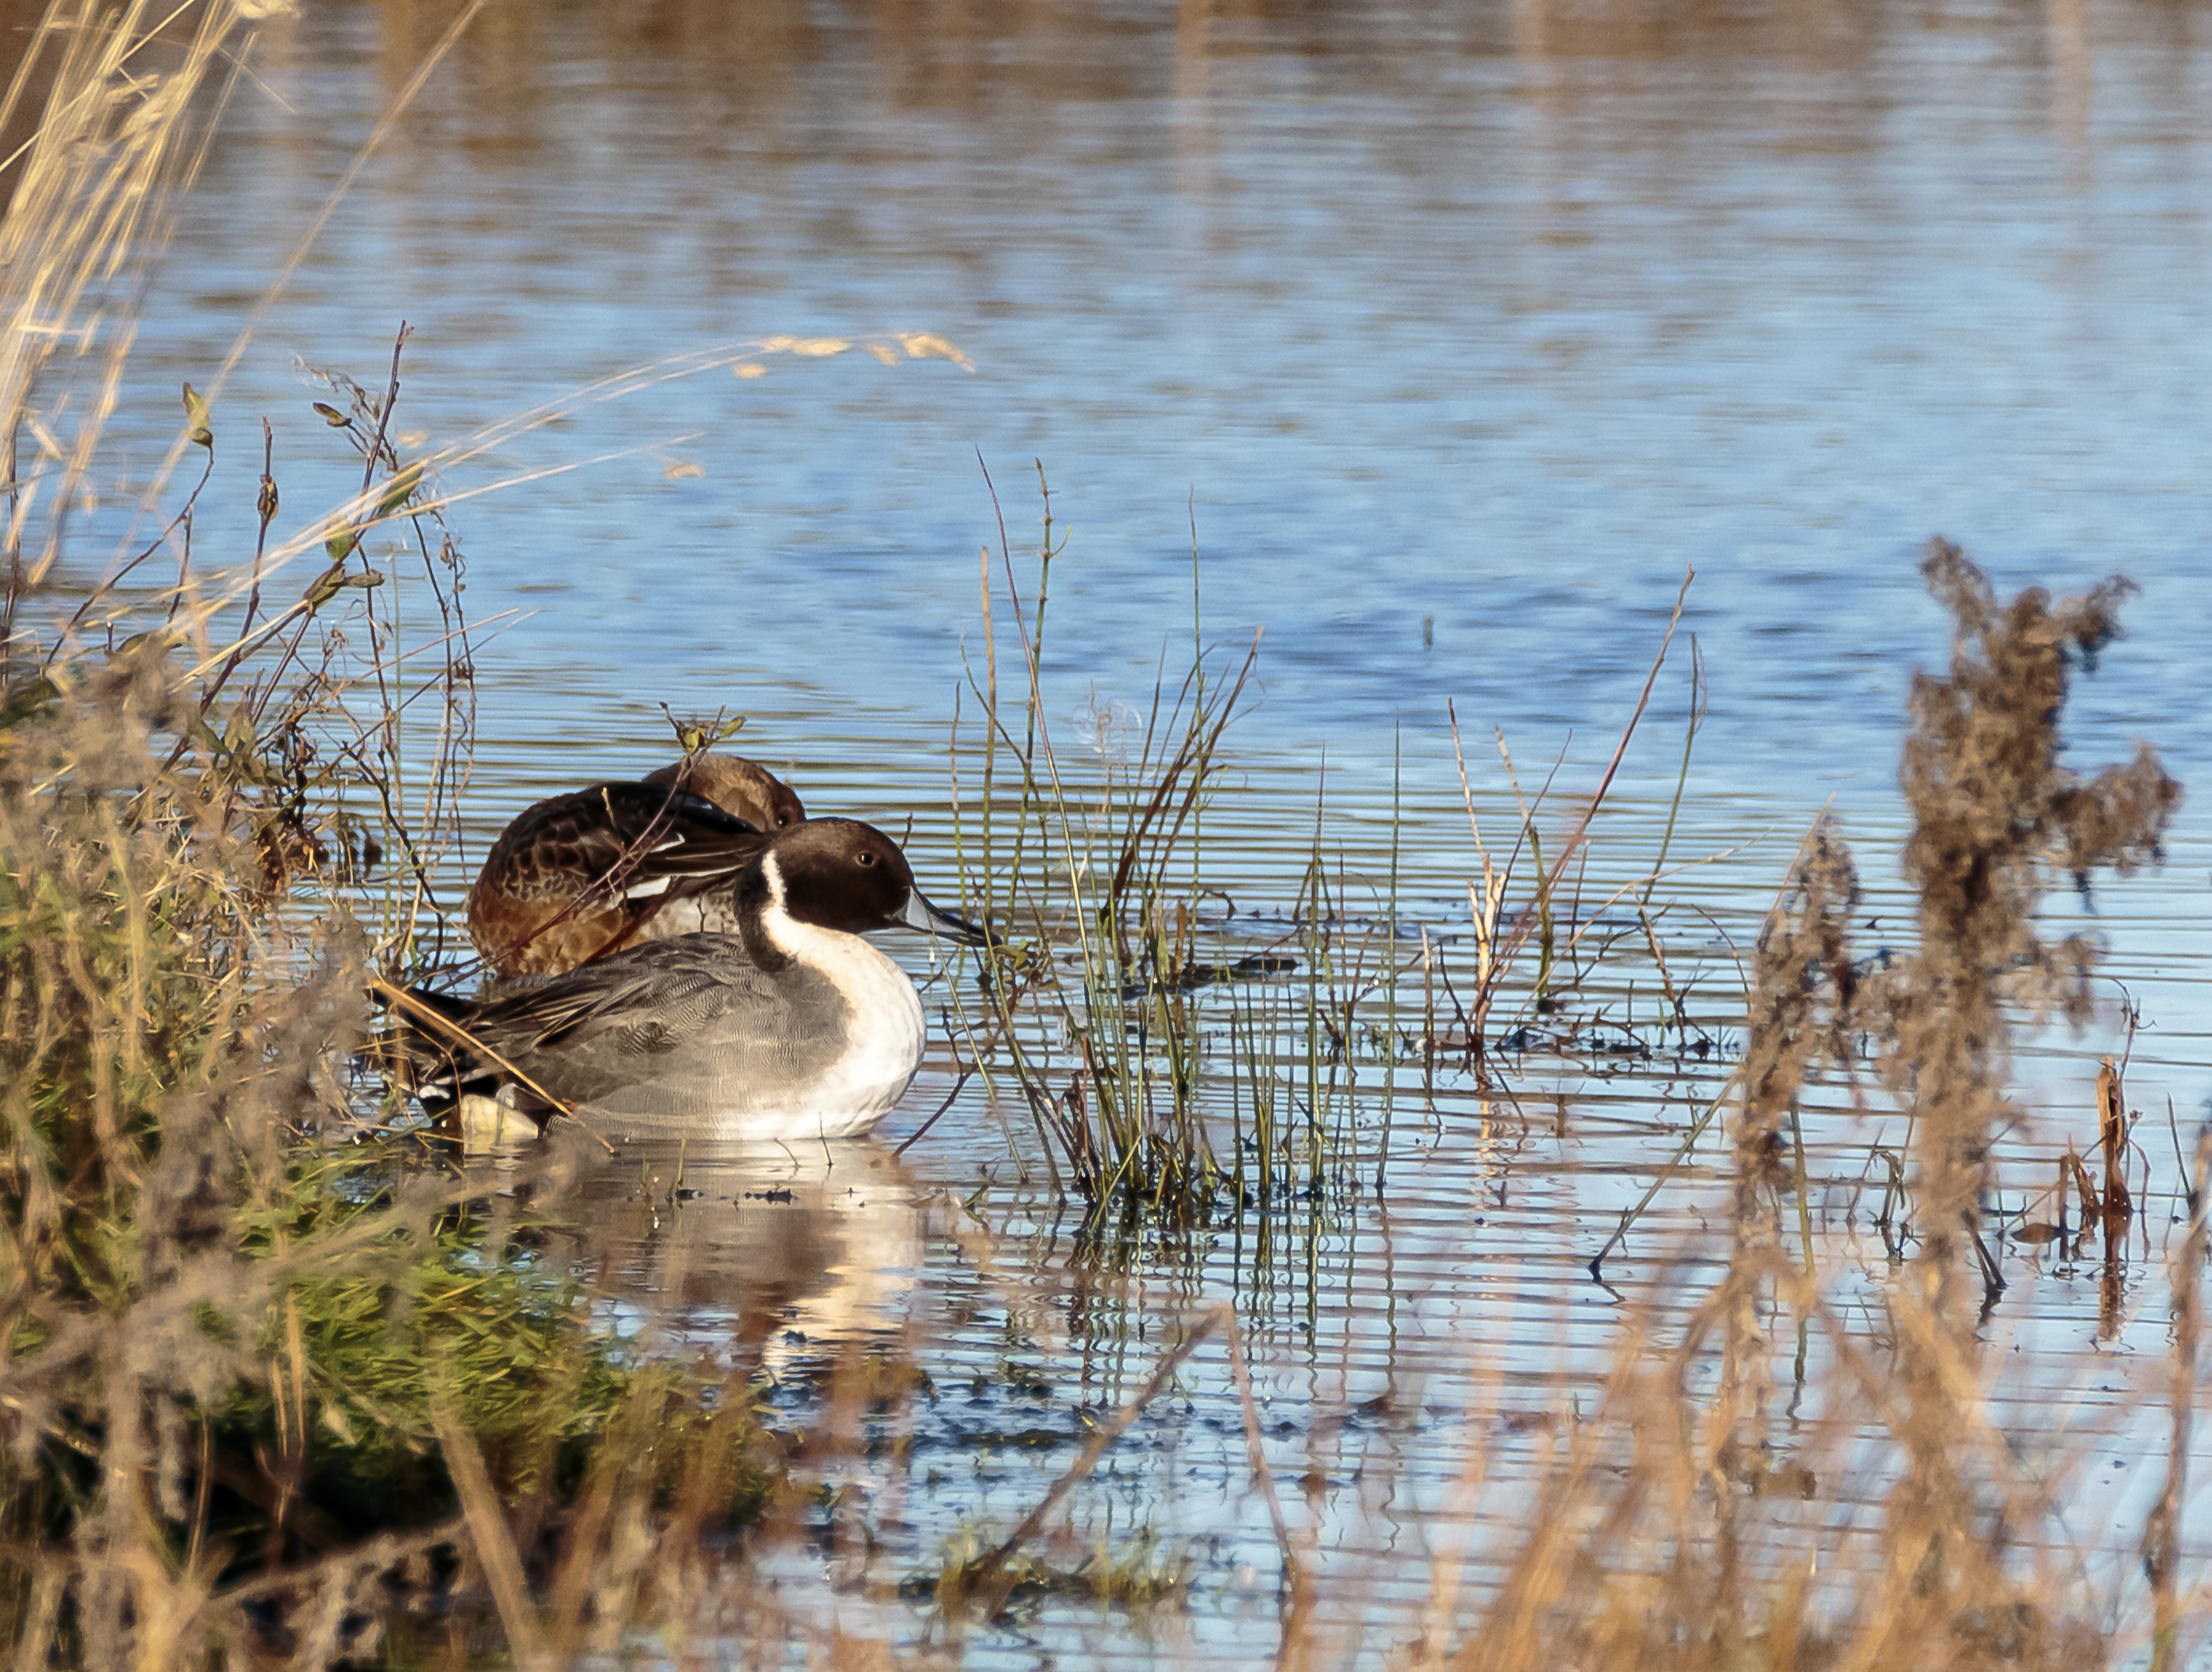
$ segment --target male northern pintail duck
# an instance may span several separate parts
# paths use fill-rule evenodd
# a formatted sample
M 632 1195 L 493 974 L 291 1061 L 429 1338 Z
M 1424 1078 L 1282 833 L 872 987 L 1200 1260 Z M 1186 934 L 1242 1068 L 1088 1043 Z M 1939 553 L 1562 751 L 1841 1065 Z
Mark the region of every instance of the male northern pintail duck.
M 729 887 L 735 933 L 698 933 L 647 942 L 565 972 L 514 982 L 501 994 L 473 1002 L 419 992 L 411 996 L 469 1037 L 463 1041 L 421 1019 L 404 1023 L 397 1038 L 417 1094 L 430 1099 L 491 1095 L 541 1121 L 552 1111 L 547 1096 L 574 1105 L 592 1127 L 609 1138 L 683 1136 L 726 1142 L 855 1135 L 871 1127 L 902 1093 L 921 1060 L 925 1017 L 910 979 L 861 933 L 902 924 L 968 945 L 985 944 L 985 932 L 933 906 L 919 892 L 901 849 L 878 829 L 845 818 L 800 822 L 775 835 Z
M 661 769 L 641 782 L 601 784 L 536 803 L 509 824 L 495 843 L 469 896 L 468 929 L 481 956 L 501 976 L 562 971 L 642 940 L 732 927 L 722 885 L 760 853 L 769 836 L 805 818 L 797 794 L 753 761 L 709 754 Z

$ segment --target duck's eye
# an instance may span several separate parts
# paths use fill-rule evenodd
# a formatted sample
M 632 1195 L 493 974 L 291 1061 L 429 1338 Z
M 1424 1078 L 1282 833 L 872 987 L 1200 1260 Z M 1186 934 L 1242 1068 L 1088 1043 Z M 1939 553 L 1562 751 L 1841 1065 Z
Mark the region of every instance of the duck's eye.
M 873 866 L 877 862 L 877 857 L 873 853 L 864 850 L 857 855 L 857 862 L 863 866 Z

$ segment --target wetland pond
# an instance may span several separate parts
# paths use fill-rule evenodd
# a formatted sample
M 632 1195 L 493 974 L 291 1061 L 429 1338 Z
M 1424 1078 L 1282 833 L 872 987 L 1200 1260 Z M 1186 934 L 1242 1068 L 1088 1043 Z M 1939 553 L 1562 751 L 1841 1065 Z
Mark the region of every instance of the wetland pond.
M 622 399 L 582 404 L 451 471 L 475 643 L 473 775 L 441 877 L 455 903 L 486 842 L 522 806 L 569 786 L 637 775 L 671 757 L 661 707 L 747 723 L 732 745 L 784 772 L 811 810 L 902 834 L 925 889 L 951 903 L 981 804 L 979 687 L 1034 623 L 1040 474 L 1050 484 L 1052 559 L 1038 717 L 1085 793 L 1146 759 L 1146 720 L 1200 652 L 1223 675 L 1257 659 L 1197 827 L 1171 866 L 1192 958 L 1234 977 L 1173 996 L 1197 1042 L 1192 1096 L 1218 1149 L 1249 1155 L 1255 1122 L 1279 1118 L 1317 1158 L 1296 1186 L 1225 1198 L 1210 1215 L 1086 1221 L 1003 1076 L 962 1077 L 978 994 L 972 968 L 892 947 L 925 983 L 932 1055 L 872 1143 L 768 1157 L 629 1157 L 532 1186 L 571 1226 L 548 1247 L 653 1339 L 709 1343 L 775 1310 L 762 1353 L 795 1423 L 816 1395 L 805 1367 L 854 1340 L 894 1339 L 927 1382 L 825 1481 L 822 1539 L 773 1558 L 796 1656 L 832 1624 L 868 1639 L 947 1644 L 923 1584 L 946 1554 L 1003 1536 L 1103 1423 L 1149 1390 L 1141 1416 L 1056 1507 L 1047 1549 L 1094 1549 L 1185 1581 L 1152 1609 L 1048 1589 L 957 1644 L 967 1664 L 1251 1662 L 1273 1655 L 1283 1612 L 1279 1537 L 1254 1462 L 1316 1579 L 1306 1630 L 1358 1665 L 1472 1617 L 1538 1509 L 1544 1473 L 1601 1395 L 1624 1330 L 1665 1340 L 1703 1303 L 1728 1250 L 1729 1149 L 1692 1124 L 1728 1089 L 1764 918 L 1814 816 L 1828 807 L 1862 870 L 1862 954 L 1910 943 L 1896 783 L 1914 668 L 1941 667 L 1950 623 L 1924 593 L 1916 556 L 1931 534 L 1961 541 L 2006 594 L 2125 574 L 2127 637 L 2076 684 L 2066 718 L 2070 762 L 2122 760 L 2142 737 L 2185 785 L 2212 769 L 2212 19 L 2199 8 L 1514 4 L 490 5 L 378 152 L 261 324 L 215 404 L 219 435 L 275 425 L 288 505 L 336 501 L 356 469 L 307 403 L 334 368 L 381 389 L 400 320 L 413 329 L 394 429 L 404 450 L 440 447 L 629 367 L 696 357 Z M 2117 1598 L 2141 1584 L 2134 1554 L 2163 1457 L 2168 1258 L 2181 1237 L 2178 1155 L 2212 1096 L 2212 836 L 2184 802 L 2162 866 L 2052 897 L 2057 926 L 2100 933 L 2105 1005 L 2089 1029 L 2024 1034 L 1995 1208 L 2033 1221 L 2061 1155 L 2094 1142 L 2100 1060 L 2128 1053 L 2143 1209 L 2117 1267 L 2005 1241 L 2007 1288 L 1983 1323 L 1992 1412 L 2021 1456 L 2065 1458 L 2059 1523 L 2022 1531 L 2024 1559 L 2077 1563 Z M 182 380 L 208 386 L 230 342 L 447 15 L 439 7 L 310 0 L 267 28 L 192 193 L 154 292 L 112 434 L 145 473 L 167 447 Z M 1480 1073 L 1449 1035 L 1477 955 L 1469 888 L 1517 800 L 1500 733 L 1547 842 L 1571 830 L 1636 709 L 1687 568 L 1695 577 L 1665 671 L 1573 868 L 1540 1006 L 1529 955 L 1501 992 Z M 1879 1335 L 1894 1279 L 1888 1160 L 1909 1146 L 1878 1089 L 1808 1092 L 1792 1242 L 1840 1318 Z M 1802 1529 L 1816 1550 L 1879 1516 L 1893 1463 L 1871 1429 L 1840 1447 L 1864 1466 L 1807 1477 Z M 259 436 L 224 453 L 197 537 L 250 550 Z M 1225 1322 L 1163 1385 L 1162 1354 L 1226 1303 L 1252 1384 L 1239 1398 Z M 957 351 L 751 352 L 927 333 Z M 1070 1041 L 1048 1015 L 1029 1035 L 1063 1088 Z M 1694 634 L 1707 684 L 1679 797 Z M 1810 1394 L 1790 1421 L 1830 1431 L 1839 1414 Z M 2185 1545 L 2212 1555 L 2212 1519 L 2192 1504 Z M 1622 1219 L 1663 1178 L 1626 1238 L 1590 1270 Z

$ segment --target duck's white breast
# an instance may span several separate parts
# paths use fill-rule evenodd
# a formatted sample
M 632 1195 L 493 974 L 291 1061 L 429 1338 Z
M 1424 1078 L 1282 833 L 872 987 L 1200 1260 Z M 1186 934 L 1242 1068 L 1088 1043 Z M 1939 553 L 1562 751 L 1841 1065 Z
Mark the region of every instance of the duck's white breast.
M 792 1110 L 805 1134 L 842 1138 L 866 1130 L 897 1100 L 922 1064 L 922 1000 L 905 971 L 859 936 L 798 922 L 774 908 L 760 915 L 772 940 L 836 988 L 845 1000 L 845 1046 L 800 1099 L 810 1107 Z

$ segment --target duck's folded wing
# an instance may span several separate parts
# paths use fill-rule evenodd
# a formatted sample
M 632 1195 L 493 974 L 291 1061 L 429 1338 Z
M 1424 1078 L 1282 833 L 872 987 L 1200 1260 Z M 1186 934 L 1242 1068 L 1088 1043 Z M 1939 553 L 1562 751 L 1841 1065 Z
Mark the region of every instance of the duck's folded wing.
M 735 1014 L 775 1008 L 778 1000 L 773 980 L 745 960 L 740 945 L 732 937 L 701 934 L 650 943 L 507 993 L 481 1006 L 464 1025 L 480 1045 L 562 1098 L 584 1103 L 654 1074 L 665 1061 Z
M 623 901 L 639 903 L 701 891 L 741 869 L 757 857 L 769 838 L 752 825 L 698 796 L 656 784 L 606 783 L 541 802 L 508 829 L 487 864 L 487 874 L 501 877 L 504 891 L 520 897 L 593 887 Z

